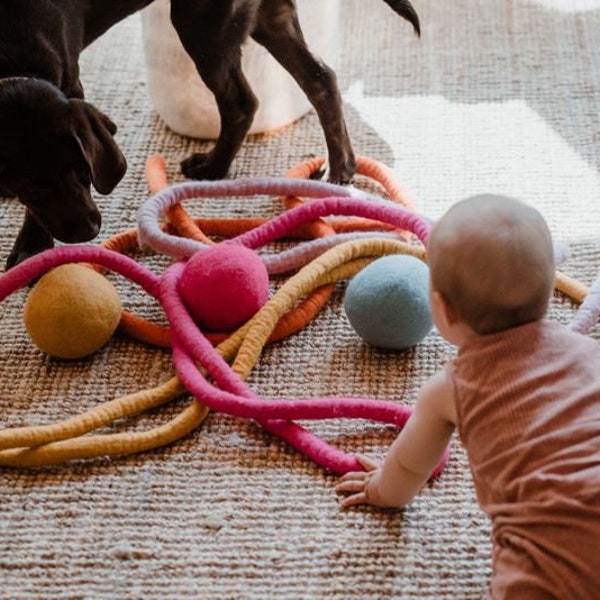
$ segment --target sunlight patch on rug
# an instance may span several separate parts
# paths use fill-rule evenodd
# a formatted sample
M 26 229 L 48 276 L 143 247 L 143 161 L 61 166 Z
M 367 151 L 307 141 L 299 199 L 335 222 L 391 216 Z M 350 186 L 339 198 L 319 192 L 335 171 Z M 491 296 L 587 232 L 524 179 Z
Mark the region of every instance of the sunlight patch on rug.
M 534 110 L 525 101 L 513 100 L 504 102 L 469 104 L 451 102 L 441 96 L 375 97 L 365 96 L 362 83 L 358 82 L 345 92 L 344 99 L 392 150 L 394 158 L 392 167 L 405 190 L 425 215 L 436 219 L 451 204 L 467 196 L 480 193 L 494 193 L 515 196 L 537 207 L 546 217 L 556 237 L 570 240 L 597 237 L 600 231 L 600 173 L 587 162 Z
M 600 0 L 530 0 L 535 4 L 541 5 L 542 7 L 566 13 L 571 13 L 588 11 L 600 9 Z

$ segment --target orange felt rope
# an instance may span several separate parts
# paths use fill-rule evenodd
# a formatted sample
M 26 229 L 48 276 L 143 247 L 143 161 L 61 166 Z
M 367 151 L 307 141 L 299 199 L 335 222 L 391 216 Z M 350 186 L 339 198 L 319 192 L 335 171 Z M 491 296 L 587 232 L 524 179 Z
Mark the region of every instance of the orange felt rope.
M 168 208 L 167 215 L 169 222 L 164 226 L 178 234 L 208 244 L 216 243 L 209 236 L 228 238 L 237 236 L 267 221 L 265 218 L 227 219 L 192 219 L 180 203 Z M 329 299 L 334 289 L 333 283 L 317 289 L 282 317 L 269 338 L 270 342 L 286 337 L 300 330 L 315 317 Z M 340 232 L 357 231 L 390 230 L 395 228 L 370 219 L 355 218 L 351 219 L 327 221 L 323 218 L 298 228 L 292 235 L 302 238 L 312 238 L 328 236 Z M 168 328 L 149 321 L 123 309 L 119 329 L 121 333 L 147 344 L 163 347 L 170 347 L 170 336 Z M 392 174 L 385 166 L 365 157 L 357 157 L 357 174 L 368 177 L 379 183 L 390 197 L 406 206 L 412 205 L 395 182 Z M 150 192 L 154 194 L 168 186 L 165 160 L 159 154 L 148 157 L 146 164 L 146 176 Z M 113 236 L 102 244 L 106 248 L 125 254 L 137 247 L 137 229 L 131 229 Z M 309 178 L 325 165 L 325 158 L 315 157 L 302 162 L 287 173 L 285 177 L 298 178 Z M 298 197 L 284 197 L 282 201 L 287 210 L 304 202 Z M 228 333 L 213 333 L 208 335 L 211 343 L 218 344 L 228 337 Z

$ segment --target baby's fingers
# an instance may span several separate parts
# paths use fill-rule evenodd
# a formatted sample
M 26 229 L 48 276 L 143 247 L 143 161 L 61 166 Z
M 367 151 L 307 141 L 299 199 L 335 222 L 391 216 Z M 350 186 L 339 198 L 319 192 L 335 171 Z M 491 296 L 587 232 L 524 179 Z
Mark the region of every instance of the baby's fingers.
M 335 489 L 337 493 L 353 493 L 362 492 L 365 487 L 365 481 L 358 479 L 348 479 L 337 484 Z
M 364 455 L 356 455 L 356 458 L 361 465 L 368 472 L 373 471 L 378 469 L 380 465 L 372 459 Z
M 368 503 L 367 493 L 363 492 L 356 493 L 346 497 L 340 500 L 340 506 L 344 508 L 355 506 Z
M 339 479 L 340 482 L 351 481 L 364 481 L 368 477 L 368 473 L 364 471 L 357 471 L 353 472 L 349 472 L 341 476 Z

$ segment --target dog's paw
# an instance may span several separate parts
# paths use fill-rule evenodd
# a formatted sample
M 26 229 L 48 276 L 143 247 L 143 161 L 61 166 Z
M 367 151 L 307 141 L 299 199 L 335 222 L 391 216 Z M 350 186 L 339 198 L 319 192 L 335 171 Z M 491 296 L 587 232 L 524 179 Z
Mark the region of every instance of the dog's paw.
M 327 182 L 339 185 L 351 185 L 353 180 L 354 170 L 350 170 L 345 176 L 337 175 L 333 175 L 329 163 L 324 163 L 319 169 L 310 174 L 309 179 L 319 181 L 327 181 Z
M 228 168 L 224 168 L 220 165 L 215 164 L 214 155 L 210 152 L 206 153 L 196 153 L 180 162 L 180 167 L 183 175 L 189 179 L 204 180 L 216 180 L 224 178 L 227 174 Z
M 352 156 L 340 162 L 330 161 L 325 175 L 330 183 L 346 185 L 351 183 L 356 172 L 357 167 L 356 162 L 353 156 Z
M 52 248 L 54 246 L 54 242 L 52 239 L 51 242 L 42 247 L 30 248 L 15 245 L 11 251 L 5 263 L 5 271 L 19 264 L 29 258 L 45 250 Z
M 0 186 L 0 197 L 3 198 L 14 198 L 16 195 L 11 191 L 7 188 L 1 185 Z
M 329 177 L 330 171 L 328 163 L 324 163 L 319 169 L 310 174 L 309 179 L 317 181 L 329 181 Z

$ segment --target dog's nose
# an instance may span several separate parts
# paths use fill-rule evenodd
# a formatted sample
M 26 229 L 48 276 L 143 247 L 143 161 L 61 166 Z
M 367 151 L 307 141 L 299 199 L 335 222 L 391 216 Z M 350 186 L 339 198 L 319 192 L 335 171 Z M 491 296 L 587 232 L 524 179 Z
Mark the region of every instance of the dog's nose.
M 89 242 L 97 236 L 101 228 L 101 216 L 99 212 L 90 218 L 78 219 L 77 218 L 65 219 L 55 225 L 51 233 L 54 238 L 64 243 L 80 243 Z
M 96 220 L 83 223 L 74 224 L 73 228 L 69 228 L 71 234 L 66 236 L 72 238 L 68 240 L 60 240 L 69 243 L 81 243 L 90 241 L 96 237 L 100 231 L 101 227 L 101 218 L 99 214 Z
M 78 238 L 74 240 L 70 243 L 81 242 L 85 242 L 89 241 L 93 239 L 97 236 L 100 231 L 101 227 L 101 220 L 100 215 L 95 222 L 89 223 L 87 227 L 83 227 L 79 230 L 75 229 L 75 237 Z

